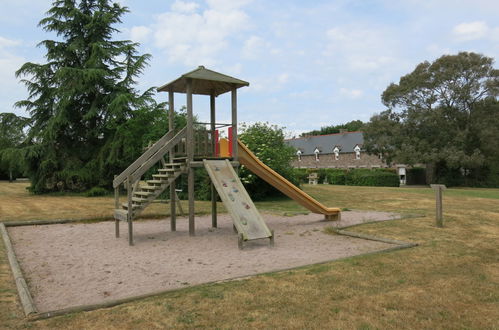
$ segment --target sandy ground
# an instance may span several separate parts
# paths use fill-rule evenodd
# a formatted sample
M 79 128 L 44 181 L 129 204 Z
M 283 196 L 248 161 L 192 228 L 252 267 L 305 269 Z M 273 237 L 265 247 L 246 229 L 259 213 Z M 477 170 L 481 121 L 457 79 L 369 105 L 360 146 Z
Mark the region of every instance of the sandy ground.
M 275 248 L 269 248 L 268 239 L 246 242 L 244 251 L 237 248 L 237 237 L 233 232 L 230 215 L 219 215 L 219 228 L 210 228 L 212 216 L 196 217 L 196 237 L 189 237 L 186 218 L 177 219 L 177 232 L 169 232 L 169 219 L 140 221 L 134 223 L 135 247 L 128 246 L 126 224 L 121 224 L 122 238 L 114 238 L 114 221 L 89 224 L 65 224 L 13 227 L 8 229 L 17 255 L 39 312 L 50 311 L 80 305 L 84 305 L 171 289 L 312 264 L 389 248 L 391 244 L 323 233 L 323 228 L 333 223 L 322 221 L 323 216 L 314 214 L 285 217 L 262 214 L 270 229 L 275 229 Z M 375 220 L 386 220 L 398 218 L 394 213 L 349 211 L 343 213 L 341 222 L 336 222 L 335 226 L 343 226 Z

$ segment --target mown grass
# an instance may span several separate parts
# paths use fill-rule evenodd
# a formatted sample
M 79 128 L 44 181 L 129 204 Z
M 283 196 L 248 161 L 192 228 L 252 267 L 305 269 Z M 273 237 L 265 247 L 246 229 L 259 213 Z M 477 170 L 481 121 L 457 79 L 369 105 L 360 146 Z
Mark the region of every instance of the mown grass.
M 444 209 L 445 227 L 441 229 L 434 227 L 434 202 L 432 189 L 410 189 L 331 186 L 304 186 L 304 189 L 326 205 L 352 209 L 363 209 L 423 214 L 427 216 L 388 222 L 374 223 L 356 227 L 355 231 L 373 235 L 421 243 L 417 248 L 350 258 L 329 263 L 304 267 L 295 270 L 266 274 L 239 281 L 193 287 L 106 309 L 83 313 L 78 313 L 30 323 L 24 320 L 2 244 L 0 250 L 0 328 L 150 329 L 155 328 L 265 328 L 306 329 L 319 328 L 350 329 L 499 329 L 499 204 L 496 199 L 499 190 L 460 189 L 455 193 L 450 189 L 444 193 Z M 12 220 L 51 217 L 50 207 L 59 213 L 56 218 L 73 213 L 100 214 L 113 208 L 112 198 L 52 197 L 30 196 L 13 188 L 6 183 L 0 183 L 1 206 L 0 218 L 4 219 L 7 213 Z M 272 212 L 304 212 L 302 208 L 287 200 L 257 203 L 258 208 Z M 5 198 L 14 203 L 26 204 L 31 211 L 16 215 L 5 202 Z M 35 215 L 29 213 L 38 211 L 42 205 L 44 211 Z M 82 204 L 81 209 L 70 209 Z M 203 202 L 197 208 L 203 210 Z

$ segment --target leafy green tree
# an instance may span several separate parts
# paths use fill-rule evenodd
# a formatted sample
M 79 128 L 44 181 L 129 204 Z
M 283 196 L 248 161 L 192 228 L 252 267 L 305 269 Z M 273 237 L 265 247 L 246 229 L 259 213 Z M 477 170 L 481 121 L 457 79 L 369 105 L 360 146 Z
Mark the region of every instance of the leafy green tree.
M 147 64 L 150 54 L 139 55 L 136 49 L 138 45 L 130 41 L 115 41 L 112 36 L 119 31 L 114 27 L 129 9 L 109 0 L 56 0 L 39 25 L 47 32 L 55 33 L 60 40 L 45 40 L 40 43 L 46 50 L 46 64 L 26 63 L 15 73 L 19 77 L 27 77 L 22 80 L 29 92 L 28 99 L 16 103 L 17 107 L 25 108 L 31 115 L 31 126 L 28 136 L 31 143 L 23 151 L 32 185 L 32 191 L 39 193 L 56 190 L 82 191 L 96 185 L 110 186 L 113 176 L 121 171 L 137 153 L 135 140 L 130 135 L 141 134 L 140 128 L 125 133 L 127 128 L 136 125 L 151 125 L 148 121 L 161 107 L 152 98 L 152 88 L 141 94 L 134 88 L 137 78 Z
M 24 117 L 18 116 L 12 113 L 0 113 L 0 178 L 8 177 L 9 181 L 13 181 L 14 177 L 22 173 L 24 163 L 19 148 L 25 141 L 26 137 L 25 131 L 29 123 L 29 119 Z
M 327 126 L 321 127 L 321 129 L 319 130 L 315 130 L 308 132 L 302 133 L 300 137 L 311 136 L 330 134 L 335 134 L 340 132 L 340 130 L 344 130 L 348 132 L 361 131 L 364 125 L 363 121 L 358 120 L 354 120 L 344 124 Z
M 498 117 L 497 107 L 491 106 L 496 103 L 499 92 L 499 70 L 493 68 L 493 59 L 479 54 L 463 52 L 456 55 L 444 55 L 432 63 L 426 62 L 419 64 L 413 72 L 400 78 L 399 84 L 392 83 L 382 94 L 382 100 L 387 110 L 378 115 L 373 116 L 365 128 L 365 142 L 367 149 L 371 152 L 383 154 L 386 159 L 408 164 L 423 163 L 428 164 L 428 168 L 434 169 L 437 178 L 431 181 L 442 180 L 445 175 L 450 179 L 458 177 L 461 172 L 467 174 L 486 165 L 488 156 L 484 153 L 485 144 L 482 129 L 492 117 Z
M 282 128 L 266 123 L 256 123 L 252 125 L 247 125 L 243 124 L 241 128 L 242 133 L 238 136 L 240 140 L 263 162 L 281 175 L 295 184 L 299 183 L 295 177 L 293 169 L 290 164 L 295 154 L 295 150 L 284 143 L 284 133 Z M 249 194 L 253 199 L 258 200 L 269 196 L 280 195 L 280 192 L 254 174 L 242 165 L 239 175 Z

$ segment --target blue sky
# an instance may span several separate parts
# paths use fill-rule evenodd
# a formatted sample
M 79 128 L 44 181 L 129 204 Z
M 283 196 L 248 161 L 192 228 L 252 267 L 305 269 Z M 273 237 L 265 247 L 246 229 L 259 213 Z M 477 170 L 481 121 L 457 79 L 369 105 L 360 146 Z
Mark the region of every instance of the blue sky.
M 151 86 L 159 86 L 200 65 L 250 82 L 250 87 L 240 89 L 238 118 L 242 122 L 266 121 L 285 127 L 290 136 L 327 125 L 339 124 L 356 119 L 367 121 L 375 113 L 384 110 L 379 97 L 388 85 L 414 69 L 417 64 L 425 60 L 432 61 L 444 54 L 455 54 L 461 51 L 474 51 L 496 59 L 499 52 L 499 1 L 493 0 L 401 0 L 275 1 L 261 0 L 209 0 L 203 1 L 121 0 L 132 11 L 124 17 L 119 38 L 141 42 L 140 51 L 149 53 L 154 57 L 140 79 L 139 89 L 143 90 Z M 13 109 L 13 103 L 26 97 L 27 91 L 14 76 L 14 72 L 26 61 L 44 63 L 44 49 L 35 47 L 39 41 L 55 37 L 42 31 L 37 25 L 51 5 L 51 0 L 0 0 L 0 111 L 27 115 L 22 109 Z M 194 111 L 203 121 L 208 118 L 208 97 L 195 97 Z M 218 121 L 230 120 L 228 97 L 220 95 L 217 110 Z M 185 104 L 184 95 L 177 95 L 176 105 Z M 157 100 L 165 101 L 168 95 L 160 93 Z

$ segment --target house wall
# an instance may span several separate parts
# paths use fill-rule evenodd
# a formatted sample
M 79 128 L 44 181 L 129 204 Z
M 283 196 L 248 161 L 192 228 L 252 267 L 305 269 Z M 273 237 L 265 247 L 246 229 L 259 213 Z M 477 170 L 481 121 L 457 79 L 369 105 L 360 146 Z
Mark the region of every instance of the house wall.
M 340 153 L 338 161 L 335 157 L 334 153 L 328 154 L 319 154 L 319 161 L 315 161 L 315 155 L 302 155 L 301 161 L 298 161 L 296 156 L 292 162 L 292 166 L 296 168 L 362 168 L 385 167 L 389 167 L 377 156 L 361 152 L 360 159 L 356 159 L 354 152 L 350 153 Z

